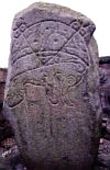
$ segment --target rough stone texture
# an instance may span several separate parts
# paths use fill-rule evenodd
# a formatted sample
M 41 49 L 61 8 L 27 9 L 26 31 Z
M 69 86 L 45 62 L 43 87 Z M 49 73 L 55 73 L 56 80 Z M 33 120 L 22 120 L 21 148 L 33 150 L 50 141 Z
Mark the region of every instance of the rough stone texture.
M 7 69 L 1 68 L 0 69 L 0 105 L 1 107 L 3 102 L 4 96 L 4 92 L 5 84 L 7 73 Z
M 110 141 L 105 139 L 102 139 L 102 141 L 99 148 L 98 161 L 97 163 L 99 163 L 97 164 L 101 166 L 99 167 L 105 168 L 109 168 L 110 170 Z
M 27 165 L 31 169 L 50 169 L 54 170 L 71 169 L 79 170 L 92 169 L 94 160 L 96 157 L 98 148 L 99 138 L 100 112 L 101 114 L 98 86 L 99 88 L 98 61 L 98 55 L 96 43 L 92 35 L 95 29 L 95 25 L 91 20 L 81 14 L 66 8 L 50 4 L 37 3 L 20 13 L 15 17 L 12 29 L 12 40 L 11 51 L 7 82 L 6 86 L 4 107 L 5 111 L 5 115 L 11 123 L 15 131 L 16 139 L 22 155 Z
M 101 57 L 100 60 L 99 64 L 100 68 L 100 93 L 101 101 L 103 112 L 103 125 L 102 123 L 103 127 L 103 137 L 110 140 L 110 57 L 108 56 L 106 57 Z
M 101 100 L 103 111 L 105 117 L 109 117 L 110 119 L 110 57 L 108 56 L 106 57 L 101 57 L 100 60 L 99 64 L 100 68 L 100 86 L 101 96 Z
M 7 122 L 2 113 L 2 109 L 4 97 L 4 91 L 5 85 L 7 74 L 7 69 L 4 68 L 0 68 L 0 143 L 5 137 L 6 139 L 6 135 L 8 137 L 12 136 L 13 132 L 12 134 L 12 128 L 10 126 L 9 122 Z
M 98 166 L 102 167 L 102 170 L 109 170 L 110 168 L 110 57 L 108 56 L 104 57 L 101 57 L 99 62 L 100 72 L 100 93 L 102 108 L 103 112 L 102 117 L 102 137 L 101 141 L 102 141 L 99 148 L 98 158 L 97 164 L 98 162 Z

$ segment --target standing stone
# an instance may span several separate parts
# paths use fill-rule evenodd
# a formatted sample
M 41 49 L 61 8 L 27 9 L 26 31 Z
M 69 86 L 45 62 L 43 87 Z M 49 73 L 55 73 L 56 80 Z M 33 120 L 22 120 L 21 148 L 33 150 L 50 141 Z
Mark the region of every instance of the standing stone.
M 23 157 L 27 165 L 31 169 L 40 170 L 44 169 L 51 170 L 73 170 L 89 170 L 93 168 L 93 163 L 97 153 L 99 140 L 100 108 L 100 104 L 98 86 L 99 86 L 98 59 L 97 45 L 92 35 L 95 29 L 94 23 L 86 17 L 79 13 L 66 8 L 55 5 L 42 3 L 34 3 L 31 7 L 16 15 L 12 29 L 12 38 L 11 51 L 7 82 L 5 94 L 5 100 L 4 107 L 7 111 L 6 115 L 10 121 L 15 131 L 16 139 L 20 149 L 22 157 Z

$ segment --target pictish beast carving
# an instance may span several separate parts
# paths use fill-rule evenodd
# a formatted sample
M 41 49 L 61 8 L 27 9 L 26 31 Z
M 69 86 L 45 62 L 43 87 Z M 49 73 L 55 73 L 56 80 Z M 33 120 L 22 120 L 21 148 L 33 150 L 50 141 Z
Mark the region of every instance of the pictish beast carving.
M 93 37 L 93 33 L 95 29 L 94 23 L 86 17 L 81 14 L 66 8 L 50 4 L 37 3 L 17 15 L 15 18 L 12 29 L 12 38 L 11 51 L 7 82 L 5 96 L 5 101 L 4 106 L 8 112 L 9 119 L 12 124 L 15 131 L 16 139 L 22 155 L 28 166 L 34 169 L 69 169 L 81 170 L 92 169 L 92 166 L 97 153 L 99 138 L 100 112 L 101 114 L 98 86 L 99 86 L 98 63 L 98 55 L 96 42 Z

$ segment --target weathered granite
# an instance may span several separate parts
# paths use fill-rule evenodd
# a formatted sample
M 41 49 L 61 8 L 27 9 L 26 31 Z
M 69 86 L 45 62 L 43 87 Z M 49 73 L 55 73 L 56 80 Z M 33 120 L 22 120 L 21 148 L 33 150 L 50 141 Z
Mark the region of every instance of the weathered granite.
M 96 42 L 93 37 L 93 33 L 95 29 L 94 23 L 89 19 L 81 14 L 66 8 L 56 5 L 40 3 L 36 3 L 17 15 L 14 20 L 12 30 L 12 39 L 10 61 L 9 65 L 7 82 L 6 86 L 4 107 L 5 111 L 5 115 L 11 123 L 15 131 L 16 139 L 22 155 L 27 165 L 31 169 L 53 169 L 62 169 L 89 170 L 93 168 L 93 164 L 97 154 L 99 139 L 100 114 L 101 112 L 99 94 L 98 54 Z

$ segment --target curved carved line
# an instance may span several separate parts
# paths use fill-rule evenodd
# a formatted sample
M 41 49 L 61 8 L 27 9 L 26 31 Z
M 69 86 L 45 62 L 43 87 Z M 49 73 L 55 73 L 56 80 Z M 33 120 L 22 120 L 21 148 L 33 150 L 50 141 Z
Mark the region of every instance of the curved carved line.
M 11 77 L 10 81 L 11 83 L 14 79 L 22 74 L 24 74 L 26 72 L 34 70 L 38 70 L 39 69 L 48 67 L 53 66 L 52 63 L 51 65 L 39 67 L 39 68 L 34 67 L 23 71 L 19 73 L 12 77 Z M 66 64 L 62 62 L 61 64 Z M 58 65 L 60 64 L 56 64 L 54 65 Z M 86 68 L 86 70 L 87 70 L 87 69 Z
M 13 67 L 13 63 L 14 64 L 21 59 L 29 56 L 34 53 L 32 52 L 29 54 L 25 54 L 27 55 L 20 56 L 17 58 L 13 60 L 13 58 L 11 63 Z
M 44 53 L 45 55 L 46 52 L 50 54 L 48 55 L 54 55 L 58 52 L 56 51 L 38 51 L 40 52 L 35 52 L 36 56 L 37 57 L 43 54 Z M 16 63 L 16 61 L 17 61 L 22 58 L 28 57 L 30 55 L 34 53 L 32 51 L 31 53 L 17 58 L 14 60 L 12 58 L 13 62 L 12 60 L 12 65 Z
M 68 42 L 70 39 L 71 41 L 72 36 L 73 37 L 80 29 L 81 31 L 82 25 L 79 30 L 78 28 L 78 31 L 74 32 L 73 30 L 73 32 L 67 40 L 63 45 L 58 51 L 55 56 L 55 58 L 58 54 Z M 35 55 L 36 55 L 36 54 L 31 45 L 27 38 L 25 37 L 24 32 L 22 34 L 25 40 L 28 44 L 31 49 Z M 40 62 L 41 62 L 40 58 L 37 56 Z M 74 30 L 73 27 L 72 29 Z M 46 20 L 45 22 L 47 22 Z M 60 23 L 62 23 L 61 21 Z M 86 64 L 88 64 L 87 62 Z M 51 21 L 52 21 L 52 20 L 51 19 Z M 59 22 L 58 21 L 58 23 L 59 23 Z M 70 25 L 69 26 L 70 28 Z M 81 37 L 82 37 L 82 36 L 81 35 Z M 84 40 L 84 37 L 83 38 Z M 88 56 L 88 55 L 87 54 L 87 56 Z
M 55 20 L 53 19 L 54 20 L 50 19 L 52 20 L 46 19 L 45 20 L 41 20 L 41 21 L 35 23 L 28 26 L 26 27 L 28 28 L 23 32 L 21 34 L 25 33 L 27 29 L 35 25 L 41 23 L 50 22 L 48 21 L 53 21 L 57 23 L 61 23 L 66 25 L 70 27 L 71 22 L 70 24 L 68 24 L 62 21 Z M 74 30 L 72 27 L 70 28 Z M 73 20 L 72 22 L 74 22 Z
M 19 100 L 21 101 L 14 103 L 16 104 L 11 105 L 8 103 L 7 103 L 10 108 L 13 108 L 17 106 L 15 105 L 19 105 L 25 100 L 23 99 Z

